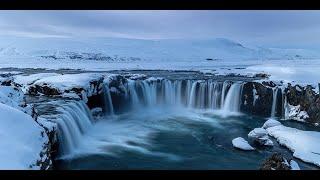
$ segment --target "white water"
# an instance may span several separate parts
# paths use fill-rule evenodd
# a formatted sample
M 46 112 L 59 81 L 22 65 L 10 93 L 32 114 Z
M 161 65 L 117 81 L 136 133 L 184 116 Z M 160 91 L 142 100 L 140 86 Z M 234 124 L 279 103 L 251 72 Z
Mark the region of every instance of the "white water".
M 114 110 L 111 97 L 109 86 L 110 85 L 106 84 L 104 86 L 104 102 L 105 106 L 104 111 L 109 115 L 114 115 Z
M 188 112 L 194 109 L 208 110 L 217 110 L 222 109 L 224 117 L 233 112 L 239 112 L 242 84 L 237 82 L 232 84 L 229 82 L 219 82 L 208 80 L 184 80 L 163 80 L 159 81 L 155 80 L 140 80 L 130 81 L 126 85 L 126 103 L 131 104 L 130 116 L 125 117 L 128 122 L 134 116 L 135 121 L 132 125 L 137 123 L 137 119 L 143 119 L 144 114 L 152 109 L 153 116 L 157 116 L 156 119 L 161 119 L 162 115 L 166 117 L 162 119 L 170 119 L 170 114 L 166 114 L 172 112 L 176 114 L 176 110 L 180 112 L 180 115 L 186 116 Z M 61 110 L 61 115 L 58 121 L 60 131 L 59 138 L 61 141 L 61 156 L 67 157 L 71 154 L 79 153 L 79 151 L 92 151 L 92 148 L 97 150 L 98 146 L 107 144 L 107 139 L 114 146 L 118 142 L 112 137 L 115 135 L 111 135 L 112 140 L 105 137 L 106 131 L 106 127 L 103 127 L 104 131 L 95 132 L 89 129 L 97 129 L 98 124 L 92 125 L 92 119 L 91 114 L 87 106 L 82 101 L 72 103 L 62 106 Z M 115 116 L 109 116 L 114 114 L 113 104 L 109 87 L 106 85 L 104 89 L 104 99 L 108 120 L 119 119 Z M 128 148 L 134 149 L 138 147 L 121 141 L 119 144 L 123 144 Z M 135 136 L 131 137 L 127 137 L 128 141 L 139 138 Z M 194 121 L 200 119 L 193 114 L 189 118 L 194 117 Z M 122 135 L 131 136 L 133 135 L 121 132 Z M 174 111 L 164 111 L 164 109 L 175 109 Z M 147 117 L 153 119 L 149 112 Z M 116 130 L 109 130 L 110 132 L 117 133 Z M 145 122 L 138 122 L 142 125 L 146 125 Z M 149 136 L 147 131 L 142 135 Z M 146 151 L 140 148 L 138 148 L 139 151 Z M 230 89 L 226 88 L 231 84 Z M 125 131 L 126 127 L 121 129 Z M 122 123 L 117 121 L 119 125 Z M 127 121 L 124 125 L 127 126 Z M 103 138 L 103 141 L 98 140 Z M 224 104 L 219 103 L 224 102 Z
M 59 151 L 60 151 L 60 155 L 63 156 L 68 155 L 75 151 L 75 150 L 80 143 L 83 136 L 92 126 L 92 118 L 91 113 L 86 104 L 82 101 L 77 101 L 79 102 L 71 102 L 65 105 L 58 109 L 61 113 L 57 119 L 57 122 L 59 130 L 58 136 L 60 144 Z
M 277 100 L 278 90 L 280 89 L 276 88 L 273 88 L 273 99 L 272 103 L 271 116 L 272 118 L 275 117 L 276 110 Z
M 226 96 L 223 106 L 222 110 L 226 112 L 239 112 L 240 106 L 240 101 L 242 88 L 242 84 L 238 83 L 233 83 L 235 84 L 232 84 Z

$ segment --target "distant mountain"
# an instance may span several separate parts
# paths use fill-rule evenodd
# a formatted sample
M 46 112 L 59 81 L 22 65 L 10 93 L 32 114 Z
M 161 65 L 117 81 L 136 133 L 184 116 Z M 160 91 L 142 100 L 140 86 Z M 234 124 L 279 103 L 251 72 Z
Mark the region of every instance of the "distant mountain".
M 320 57 L 319 53 L 311 50 L 303 49 L 287 49 L 273 48 L 251 47 L 247 47 L 238 42 L 223 38 L 203 39 L 195 39 L 191 40 L 183 39 L 151 40 L 128 39 L 122 38 L 100 38 L 82 39 L 60 38 L 10 38 L 0 38 L 0 56 L 24 56 L 32 58 L 42 58 L 55 60 L 59 59 L 74 60 L 119 61 L 177 61 L 181 60 L 188 61 L 200 61 L 208 59 L 231 60 L 246 60 L 291 59 L 312 59 Z

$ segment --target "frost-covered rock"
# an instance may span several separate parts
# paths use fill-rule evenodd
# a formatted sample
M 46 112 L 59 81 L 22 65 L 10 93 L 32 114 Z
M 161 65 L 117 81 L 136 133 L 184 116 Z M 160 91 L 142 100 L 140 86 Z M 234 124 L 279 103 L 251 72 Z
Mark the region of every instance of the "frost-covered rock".
M 320 98 L 318 90 L 312 85 L 304 85 L 306 86 L 295 84 L 297 85 L 293 85 L 289 83 L 286 89 L 285 90 L 286 97 L 285 116 L 286 119 L 291 119 L 299 121 L 304 121 L 312 123 L 319 123 L 320 121 Z
M 241 137 L 238 137 L 232 140 L 233 147 L 234 146 L 236 148 L 243 150 L 254 150 L 256 149 L 252 147 L 245 139 Z
M 264 123 L 263 127 L 264 129 L 268 129 L 266 128 L 277 126 L 282 124 L 278 121 L 273 119 L 269 119 Z
M 250 132 L 249 132 L 248 136 L 250 140 L 251 139 L 256 142 L 260 144 L 260 145 L 273 146 L 273 142 L 269 139 L 268 134 L 266 130 L 262 128 L 256 128 Z
M 318 142 L 319 142 L 320 136 L 320 132 L 312 131 L 304 131 L 293 128 L 288 127 L 281 125 L 277 126 L 276 126 L 268 128 L 267 131 L 270 136 L 272 136 L 277 139 L 278 143 L 290 149 L 293 153 L 293 156 L 302 160 L 306 162 L 316 164 L 314 165 L 320 166 L 320 146 Z
M 42 167 L 42 163 L 46 158 L 46 144 L 48 144 L 48 138 L 46 134 L 42 128 L 33 120 L 31 116 L 24 113 L 16 109 L 6 105 L 0 102 L 0 116 L 4 118 L 0 118 L 0 169 L 41 169 L 47 167 Z
M 285 119 L 292 119 L 298 121 L 305 122 L 309 117 L 308 113 L 306 111 L 302 111 L 300 105 L 295 106 L 288 104 L 287 104 L 285 108 Z

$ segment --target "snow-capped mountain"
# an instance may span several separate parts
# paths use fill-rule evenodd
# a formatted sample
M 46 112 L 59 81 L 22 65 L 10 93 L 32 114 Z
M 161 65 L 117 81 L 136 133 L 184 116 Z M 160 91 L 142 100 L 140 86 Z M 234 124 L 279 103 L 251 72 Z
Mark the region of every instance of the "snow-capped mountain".
M 51 59 L 87 60 L 108 61 L 139 61 L 143 60 L 150 61 L 180 61 L 178 60 L 189 61 L 218 60 L 257 60 L 280 59 L 314 59 L 320 57 L 320 53 L 306 49 L 286 49 L 258 47 L 247 47 L 238 42 L 223 38 L 203 39 L 176 39 L 154 40 L 127 39 L 123 38 L 100 38 L 82 39 L 60 38 L 0 38 L 0 56 L 26 56 L 24 57 Z

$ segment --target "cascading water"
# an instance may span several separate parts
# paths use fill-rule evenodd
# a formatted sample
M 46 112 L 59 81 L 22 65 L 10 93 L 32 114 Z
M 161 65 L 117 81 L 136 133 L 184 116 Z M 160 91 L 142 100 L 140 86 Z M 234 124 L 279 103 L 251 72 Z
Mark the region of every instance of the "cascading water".
M 230 82 L 224 81 L 223 84 L 221 93 L 222 93 L 221 97 L 221 101 L 220 105 L 223 106 L 224 104 L 225 97 L 226 89 L 229 83 Z
M 240 83 L 236 83 L 232 84 L 228 92 L 227 93 L 223 106 L 222 110 L 228 112 L 239 112 L 240 102 L 242 88 L 242 84 Z
M 83 135 L 84 134 L 92 127 L 92 118 L 91 113 L 86 104 L 82 101 L 76 101 L 64 105 L 59 108 L 60 115 L 59 113 L 57 120 L 57 121 L 59 133 L 58 134 L 60 145 L 59 151 L 61 156 L 65 156 L 68 155 L 73 152 L 77 147 L 77 146 L 80 142 Z
M 112 100 L 110 92 L 109 85 L 107 84 L 105 84 L 103 88 L 104 90 L 104 105 L 105 103 L 104 111 L 109 115 L 114 115 L 114 110 L 112 102 Z
M 135 81 L 131 80 L 126 84 L 127 90 L 127 100 L 131 102 L 132 108 L 136 108 L 142 106 L 169 105 L 171 105 L 192 108 L 209 109 L 220 109 L 224 108 L 227 109 L 229 108 L 228 104 L 233 103 L 240 104 L 239 99 L 232 103 L 234 95 L 240 98 L 240 84 L 236 83 L 231 92 L 233 97 L 229 97 L 227 104 L 225 102 L 229 93 L 228 88 L 230 86 L 230 82 L 221 82 L 209 80 L 173 80 L 163 79 L 161 80 L 137 80 Z M 232 107 L 231 110 L 237 111 L 238 110 Z M 237 88 L 235 93 L 233 91 L 234 87 Z M 108 102 L 109 105 L 113 103 Z
M 271 116 L 272 118 L 275 117 L 276 110 L 277 100 L 278 91 L 279 89 L 278 88 L 274 88 L 273 91 L 273 98 L 272 103 Z

